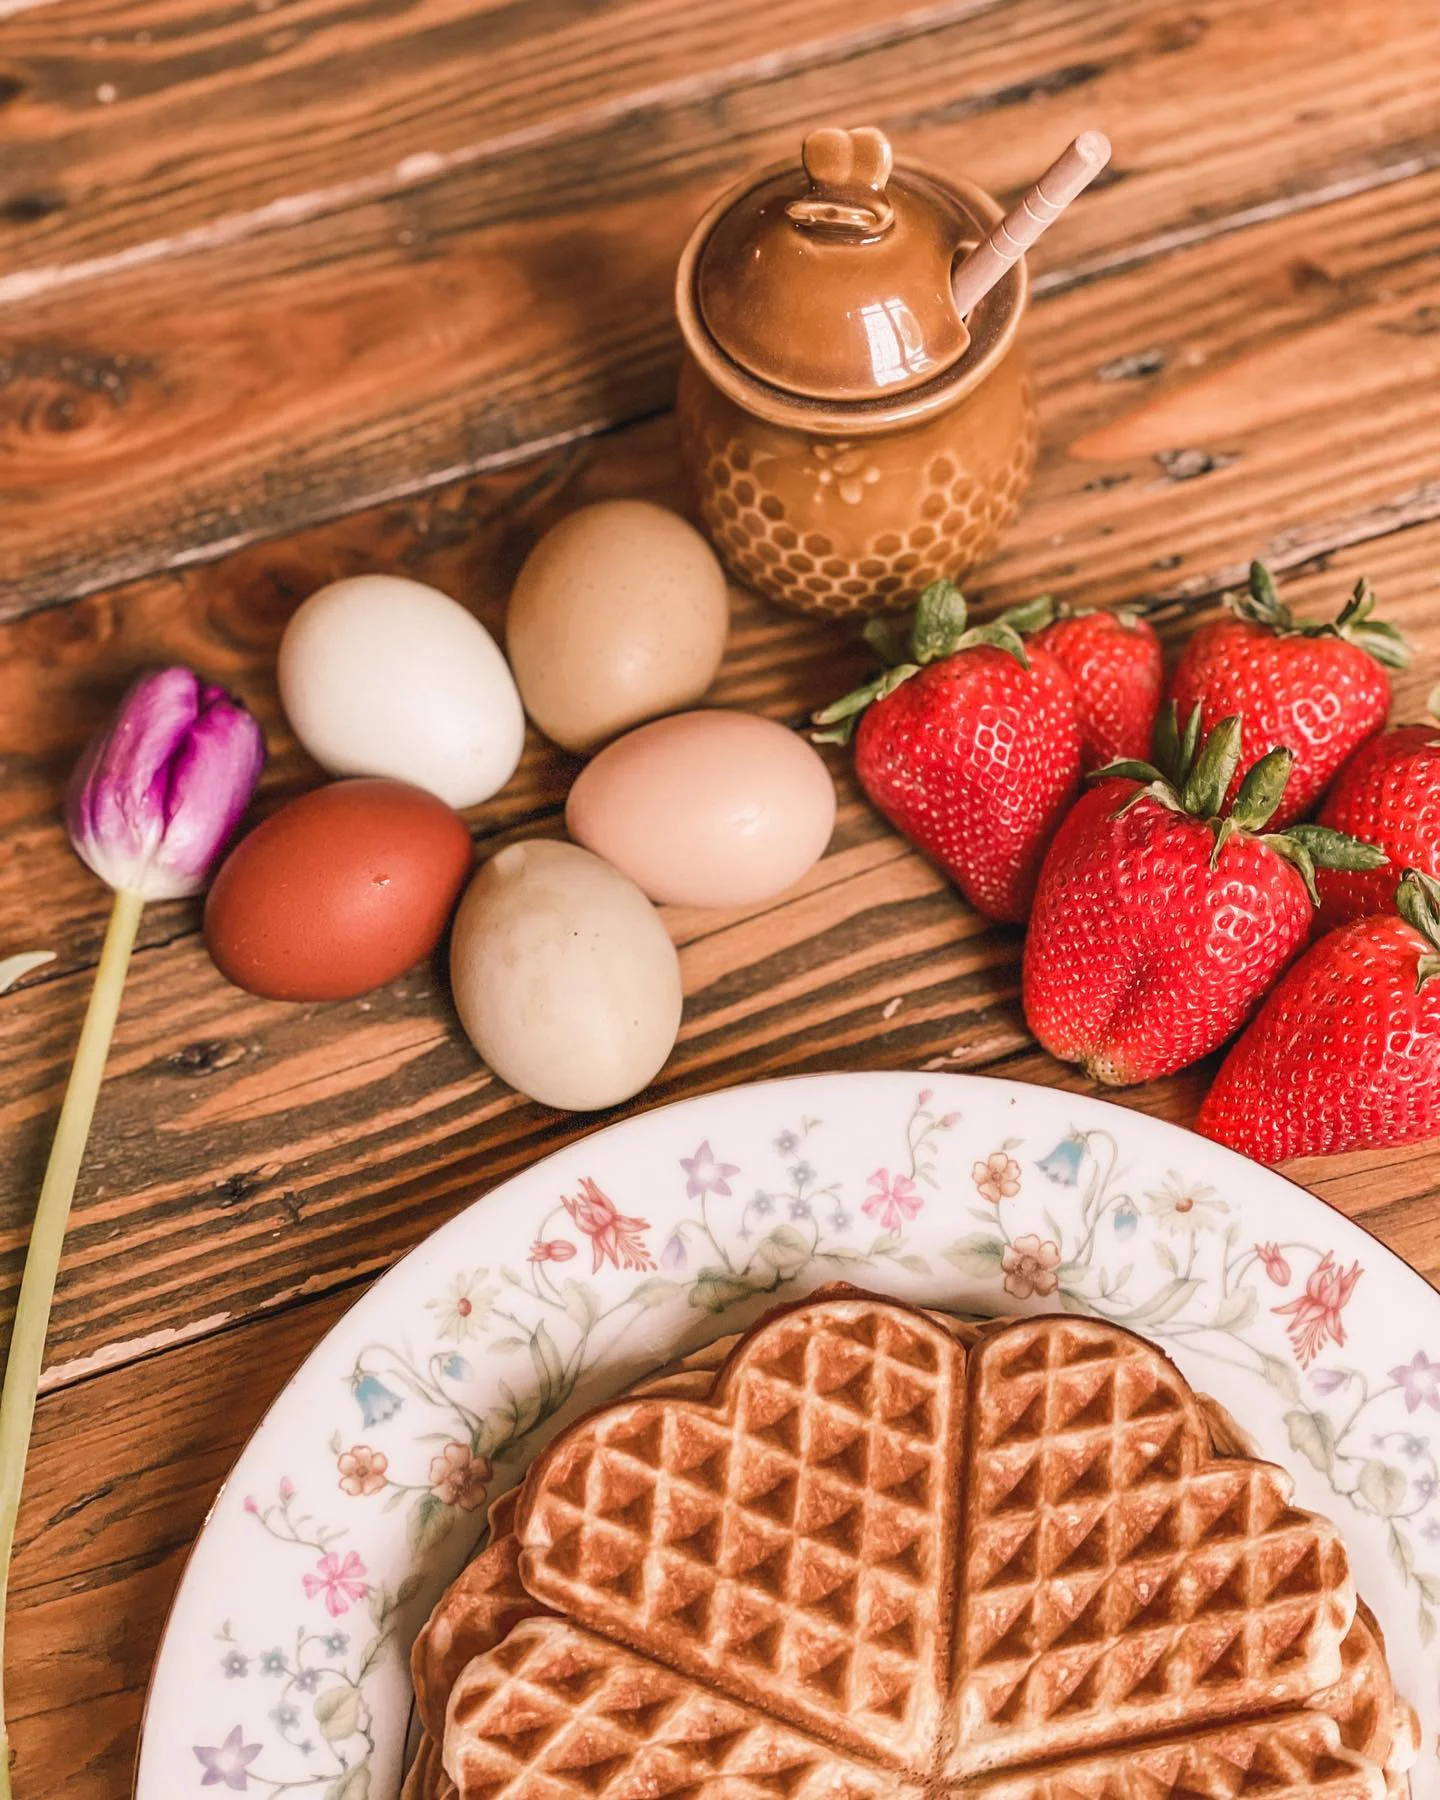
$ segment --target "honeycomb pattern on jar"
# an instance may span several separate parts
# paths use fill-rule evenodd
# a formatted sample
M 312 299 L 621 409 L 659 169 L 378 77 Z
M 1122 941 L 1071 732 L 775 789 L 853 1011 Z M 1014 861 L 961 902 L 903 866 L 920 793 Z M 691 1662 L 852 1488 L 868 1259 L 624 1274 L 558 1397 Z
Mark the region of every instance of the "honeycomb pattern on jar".
M 815 529 L 765 476 L 776 461 L 703 417 L 688 449 L 705 529 L 735 577 L 781 605 L 806 612 L 842 616 L 904 609 L 912 604 L 926 585 L 941 576 L 959 580 L 986 558 L 1017 513 L 1034 469 L 1037 444 L 1035 414 L 1027 392 L 1019 411 L 1019 429 L 1004 465 L 996 472 L 969 470 L 939 442 L 913 471 L 914 498 L 904 530 L 893 519 L 847 552 L 824 529 Z M 878 445 L 837 441 L 809 444 L 811 486 L 831 502 L 863 508 L 881 478 Z

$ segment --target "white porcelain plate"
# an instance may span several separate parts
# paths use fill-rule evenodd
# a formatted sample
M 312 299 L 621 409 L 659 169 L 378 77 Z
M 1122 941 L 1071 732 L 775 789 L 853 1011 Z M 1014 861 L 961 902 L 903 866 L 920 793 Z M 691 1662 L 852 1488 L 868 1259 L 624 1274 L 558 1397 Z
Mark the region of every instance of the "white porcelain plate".
M 744 1325 L 777 1299 L 841 1278 L 914 1301 L 985 1314 L 1065 1309 L 1094 1313 L 1154 1338 L 1295 1476 L 1301 1501 L 1335 1518 L 1351 1549 L 1360 1587 L 1382 1620 L 1399 1682 L 1422 1715 L 1426 1752 L 1415 1778 L 1415 1800 L 1440 1800 L 1440 1295 L 1368 1235 L 1303 1190 L 1189 1133 L 1116 1106 L 980 1077 L 840 1074 L 770 1082 L 682 1102 L 596 1133 L 507 1182 L 441 1229 L 374 1286 L 306 1361 L 259 1428 L 217 1501 L 177 1596 L 153 1680 L 137 1778 L 138 1800 L 240 1792 L 270 1800 L 395 1800 L 412 1709 L 405 1659 L 417 1625 L 481 1537 L 485 1505 L 565 1421 L 681 1351 Z

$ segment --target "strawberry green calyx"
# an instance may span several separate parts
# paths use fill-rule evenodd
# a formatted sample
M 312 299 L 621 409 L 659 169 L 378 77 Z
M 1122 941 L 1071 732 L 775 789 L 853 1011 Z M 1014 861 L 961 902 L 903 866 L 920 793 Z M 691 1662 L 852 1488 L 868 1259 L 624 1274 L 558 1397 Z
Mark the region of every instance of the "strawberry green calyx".
M 1279 636 L 1331 637 L 1346 641 L 1364 651 L 1386 668 L 1399 669 L 1406 667 L 1411 659 L 1411 646 L 1397 627 L 1373 617 L 1376 601 L 1367 579 L 1361 576 L 1335 620 L 1325 623 L 1296 620 L 1289 607 L 1280 600 L 1273 576 L 1265 564 L 1254 560 L 1250 566 L 1247 591 L 1226 595 L 1226 605 L 1244 622 L 1260 626 Z
M 1396 908 L 1405 922 L 1418 932 L 1432 948 L 1418 958 L 1415 992 L 1419 993 L 1428 981 L 1440 975 L 1440 881 L 1414 868 L 1407 868 L 1403 873 L 1396 892 Z
M 1118 809 L 1123 812 L 1147 796 L 1208 826 L 1215 837 L 1209 864 L 1215 868 L 1226 845 L 1238 832 L 1252 835 L 1292 863 L 1302 877 L 1313 904 L 1319 906 L 1315 869 L 1373 870 L 1387 864 L 1390 858 L 1378 847 L 1331 828 L 1298 823 L 1272 834 L 1264 829 L 1279 807 L 1295 760 L 1289 748 L 1276 747 L 1250 767 L 1227 814 L 1221 810 L 1240 760 L 1242 719 L 1238 713 L 1220 721 L 1204 741 L 1200 741 L 1200 708 L 1195 706 L 1182 732 L 1173 701 L 1160 715 L 1155 732 L 1155 763 L 1121 760 L 1095 771 L 1090 780 L 1120 777 L 1140 781 L 1143 786 Z
M 947 578 L 932 582 L 920 596 L 907 644 L 891 620 L 872 618 L 864 631 L 865 640 L 887 666 L 870 682 L 812 715 L 812 723 L 823 728 L 812 734 L 815 742 L 848 743 L 861 714 L 873 703 L 884 699 L 925 666 L 971 649 L 986 646 L 1004 651 L 1028 672 L 1029 666 L 1022 635 L 1041 629 L 1055 618 L 1054 602 L 1047 596 L 1007 610 L 983 625 L 969 626 L 967 604 L 960 589 Z

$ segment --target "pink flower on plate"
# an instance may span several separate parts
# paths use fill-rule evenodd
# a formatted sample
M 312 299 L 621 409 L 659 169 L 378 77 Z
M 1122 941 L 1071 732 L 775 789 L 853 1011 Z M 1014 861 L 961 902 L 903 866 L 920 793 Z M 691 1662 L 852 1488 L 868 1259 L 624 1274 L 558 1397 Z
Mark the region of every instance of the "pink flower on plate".
M 1005 1272 L 1004 1289 L 1015 1298 L 1025 1299 L 1037 1294 L 1043 1297 L 1054 1293 L 1058 1285 L 1057 1269 L 1060 1261 L 1059 1247 L 1051 1240 L 1040 1240 L 1036 1234 L 1026 1234 L 1005 1247 L 1002 1256 L 1002 1266 Z
M 892 1177 L 888 1169 L 880 1168 L 869 1177 L 869 1184 L 874 1190 L 862 1203 L 862 1211 L 881 1224 L 886 1231 L 898 1231 L 906 1222 L 914 1219 L 922 1209 L 923 1201 L 912 1178 L 898 1173 Z
M 1021 1169 L 1019 1163 L 1004 1151 L 996 1151 L 984 1159 L 978 1160 L 972 1165 L 972 1179 L 982 1197 L 998 1206 L 1003 1199 L 1012 1197 L 1019 1192 L 1021 1183 Z
M 598 1272 L 607 1260 L 616 1267 L 640 1271 L 654 1269 L 656 1265 L 645 1245 L 641 1234 L 650 1228 L 647 1219 L 623 1215 L 592 1179 L 587 1177 L 580 1180 L 581 1193 L 575 1197 L 562 1197 L 562 1204 L 577 1228 L 591 1240 L 593 1257 L 592 1273 Z
M 532 1244 L 529 1254 L 529 1261 L 536 1263 L 569 1261 L 576 1253 L 576 1247 L 566 1239 L 537 1239 Z
M 1255 1253 L 1261 1262 L 1269 1279 L 1277 1286 L 1284 1287 L 1291 1283 L 1292 1273 L 1288 1260 L 1275 1242 L 1255 1244 Z
M 1271 1311 L 1276 1315 L 1289 1318 L 1288 1331 L 1295 1356 L 1302 1370 L 1307 1368 L 1327 1342 L 1343 1346 L 1346 1340 L 1342 1312 L 1363 1272 L 1358 1262 L 1343 1271 L 1335 1265 L 1333 1253 L 1327 1252 L 1307 1281 L 1302 1296 Z
M 317 1563 L 315 1572 L 308 1572 L 302 1576 L 302 1585 L 307 1598 L 322 1597 L 327 1612 L 334 1618 L 348 1611 L 351 1604 L 366 1599 L 370 1585 L 365 1581 L 366 1567 L 358 1554 L 351 1550 L 342 1560 L 336 1552 L 327 1552 Z

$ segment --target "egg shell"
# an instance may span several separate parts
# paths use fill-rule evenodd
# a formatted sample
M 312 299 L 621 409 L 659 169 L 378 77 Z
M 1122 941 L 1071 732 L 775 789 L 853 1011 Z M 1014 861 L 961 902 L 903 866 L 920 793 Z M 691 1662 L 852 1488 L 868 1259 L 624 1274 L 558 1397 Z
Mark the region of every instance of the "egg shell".
M 387 982 L 433 952 L 474 862 L 471 841 L 463 819 L 433 795 L 413 785 L 374 777 L 327 784 L 290 802 L 244 837 L 220 868 L 207 897 L 204 922 L 207 947 L 216 966 L 234 985 L 266 998 L 309 1001 L 353 998 Z
M 459 907 L 451 940 L 450 963 L 454 1001 L 465 1029 L 485 1063 L 510 1086 L 544 1104 L 568 1111 L 591 1111 L 617 1104 L 643 1089 L 661 1069 L 675 1042 L 681 1018 L 682 992 L 677 954 L 655 910 L 631 880 L 581 848 L 544 839 L 508 845 L 477 872 Z
M 539 729 L 562 747 L 585 752 L 640 722 L 696 703 L 719 669 L 728 629 L 728 590 L 720 561 L 700 533 L 677 513 L 643 500 L 614 500 L 587 506 L 563 518 L 537 542 L 516 579 L 506 618 L 507 648 L 527 713 Z
M 821 757 L 802 736 L 770 720 L 738 711 L 700 710 L 655 721 L 626 735 L 599 753 L 573 783 L 565 812 L 570 836 L 627 874 L 654 901 L 700 907 L 744 906 L 769 899 L 795 885 L 824 853 L 833 829 L 836 803 L 833 782 Z
M 512 776 L 524 746 L 524 716 L 519 694 L 502 653 L 484 626 L 465 608 L 435 588 L 400 577 L 376 574 L 339 580 L 313 593 L 295 613 L 281 638 L 277 680 L 285 713 L 301 744 L 324 769 L 336 775 L 384 775 L 424 787 L 454 807 L 473 806 L 497 792 Z

